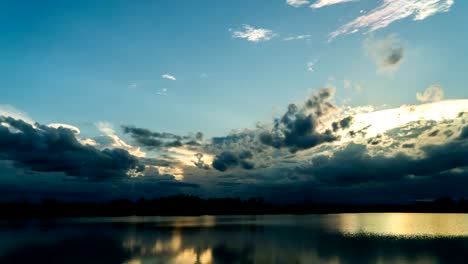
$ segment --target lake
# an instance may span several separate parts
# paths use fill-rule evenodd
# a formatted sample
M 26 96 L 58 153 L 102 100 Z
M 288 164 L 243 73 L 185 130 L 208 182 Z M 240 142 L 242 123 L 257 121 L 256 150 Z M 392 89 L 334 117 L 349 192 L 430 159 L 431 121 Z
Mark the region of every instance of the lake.
M 206 263 L 366 263 L 468 263 L 464 256 L 468 256 L 468 214 L 419 214 L 397 213 L 370 213 L 364 214 L 241 216 L 158 217 L 77 218 L 46 220 L 31 219 L 27 220 L 0 221 L 0 263 L 45 263 L 49 264 L 62 263 L 136 264 L 157 263 L 183 264 Z

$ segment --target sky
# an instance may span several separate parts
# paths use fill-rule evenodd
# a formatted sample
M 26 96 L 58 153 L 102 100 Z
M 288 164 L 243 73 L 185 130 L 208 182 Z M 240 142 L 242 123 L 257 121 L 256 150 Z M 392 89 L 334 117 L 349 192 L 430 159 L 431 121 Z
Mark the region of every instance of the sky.
M 0 1 L 0 55 L 0 187 L 4 199 L 101 199 L 153 197 L 184 193 L 208 197 L 240 197 L 263 196 L 272 201 L 301 200 L 370 202 L 375 201 L 403 202 L 438 198 L 442 196 L 468 197 L 460 185 L 468 180 L 467 140 L 468 76 L 463 72 L 468 66 L 467 2 L 458 0 L 311 0 L 168 1 L 8 1 Z

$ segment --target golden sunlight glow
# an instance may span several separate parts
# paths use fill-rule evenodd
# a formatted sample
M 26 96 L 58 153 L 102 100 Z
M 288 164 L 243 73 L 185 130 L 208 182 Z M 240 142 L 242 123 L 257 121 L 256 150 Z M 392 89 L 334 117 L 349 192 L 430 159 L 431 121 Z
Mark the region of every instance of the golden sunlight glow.
M 468 99 L 464 99 L 460 100 L 447 100 L 438 102 L 419 105 L 404 105 L 398 108 L 384 110 L 365 113 L 359 113 L 354 116 L 354 120 L 350 128 L 340 132 L 342 137 L 342 141 L 348 141 L 352 139 L 347 135 L 349 131 L 359 131 L 365 129 L 366 133 L 364 138 L 370 138 L 387 131 L 404 125 L 412 122 L 424 120 L 427 121 L 431 120 L 435 121 L 439 121 L 456 118 L 461 112 L 468 112 Z M 331 127 L 331 123 L 340 119 L 336 119 L 324 123 L 323 131 L 327 127 Z M 342 118 L 348 114 L 345 111 L 340 118 Z
M 182 168 L 173 166 L 172 167 L 154 166 L 155 167 L 158 169 L 160 174 L 164 174 L 173 175 L 176 180 L 178 181 L 182 181 L 184 178 L 184 171 Z
M 367 234 L 391 236 L 411 237 L 418 236 L 443 237 L 468 236 L 468 216 L 463 214 L 421 214 L 399 213 L 368 213 L 366 214 L 340 214 L 330 216 L 339 218 L 337 224 L 332 221 L 328 227 L 331 229 L 338 229 L 337 231 L 343 234 L 350 235 L 356 235 Z
M 194 166 L 195 168 L 195 163 L 198 161 L 196 157 L 196 154 L 200 152 L 195 151 L 182 147 L 173 147 L 168 149 L 171 153 L 171 157 L 173 157 L 183 164 L 189 166 Z M 214 161 L 214 156 L 210 154 L 207 154 L 203 153 L 203 156 L 201 160 L 206 164 L 210 164 Z

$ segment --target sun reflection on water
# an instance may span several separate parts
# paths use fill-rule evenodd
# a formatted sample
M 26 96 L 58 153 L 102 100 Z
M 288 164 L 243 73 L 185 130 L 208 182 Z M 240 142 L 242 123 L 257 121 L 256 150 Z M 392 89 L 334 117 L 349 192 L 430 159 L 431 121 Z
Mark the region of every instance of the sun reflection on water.
M 325 221 L 327 229 L 331 229 L 347 235 L 360 235 L 365 234 L 386 236 L 413 237 L 425 236 L 430 237 L 464 237 L 468 236 L 468 215 L 464 214 L 421 214 L 399 213 L 368 213 L 366 214 L 340 214 L 331 216 Z

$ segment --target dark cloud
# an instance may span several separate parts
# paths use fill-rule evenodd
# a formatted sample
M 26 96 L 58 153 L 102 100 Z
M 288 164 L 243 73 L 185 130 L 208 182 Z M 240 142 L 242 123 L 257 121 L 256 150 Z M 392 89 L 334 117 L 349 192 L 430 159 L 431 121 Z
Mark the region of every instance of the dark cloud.
M 391 47 L 384 55 L 383 60 L 383 64 L 386 66 L 392 66 L 397 64 L 402 60 L 404 52 L 404 49 L 401 47 Z
M 468 139 L 468 124 L 467 126 L 463 126 L 465 127 L 463 128 L 459 137 L 459 139 L 463 140 Z
M 210 167 L 207 163 L 206 165 L 203 159 L 204 155 L 201 153 L 196 153 L 195 156 L 197 159 L 197 161 L 194 161 L 194 165 L 198 168 L 205 169 L 209 169 Z
M 375 61 L 378 67 L 379 71 L 393 71 L 397 69 L 402 62 L 404 58 L 405 50 L 401 41 L 397 37 L 396 35 L 392 34 L 382 39 L 378 39 L 371 37 L 364 42 L 364 46 L 366 50 L 372 57 Z
M 401 152 L 393 156 L 386 156 L 382 154 L 371 155 L 367 145 L 351 143 L 346 147 L 330 156 L 318 156 L 313 158 L 310 165 L 305 166 L 298 168 L 297 172 L 309 175 L 318 182 L 337 186 L 358 184 L 374 182 L 381 182 L 422 177 L 429 177 L 440 174 L 447 171 L 468 166 L 468 140 L 464 138 L 462 133 L 459 138 L 444 144 L 432 145 L 427 145 L 420 148 L 423 153 L 422 157 L 413 157 Z
M 346 129 L 350 127 L 354 119 L 354 117 L 353 116 L 349 116 L 347 117 L 342 119 L 342 120 L 335 122 L 332 123 L 332 128 L 334 132 L 335 132 L 341 129 Z
M 123 132 L 130 135 L 135 141 L 139 145 L 148 149 L 164 148 L 175 147 L 180 147 L 185 145 L 194 146 L 198 146 L 203 138 L 203 133 L 199 132 L 194 135 L 184 136 L 180 136 L 175 134 L 163 132 L 154 132 L 148 129 L 143 128 L 139 128 L 132 126 L 122 126 Z
M 278 149 L 283 148 L 288 148 L 291 152 L 311 148 L 325 142 L 331 142 L 337 139 L 330 129 L 322 133 L 317 131 L 319 119 L 329 114 L 337 108 L 330 102 L 333 94 L 333 89 L 327 88 L 321 89 L 318 93 L 311 96 L 301 108 L 295 104 L 290 104 L 285 114 L 279 119 L 275 120 L 273 128 L 269 130 L 262 131 L 259 136 L 261 143 Z
M 71 130 L 62 127 L 56 128 L 41 125 L 37 123 L 33 126 L 23 121 L 14 119 L 10 117 L 0 117 L 0 123 L 5 124 L 0 126 L 0 159 L 13 161 L 15 166 L 26 168 L 33 171 L 40 172 L 62 172 L 70 176 L 75 176 L 93 180 L 100 180 L 124 176 L 129 169 L 137 168 L 138 164 L 137 159 L 125 150 L 119 149 L 111 149 L 99 150 L 91 146 L 80 144 Z
M 229 151 L 225 151 L 218 155 L 215 159 L 212 164 L 213 168 L 214 168 L 220 171 L 225 171 L 230 168 L 239 167 L 239 166 L 244 169 L 250 170 L 255 168 L 255 165 L 252 160 L 253 156 L 252 152 L 248 151 L 235 152 Z

